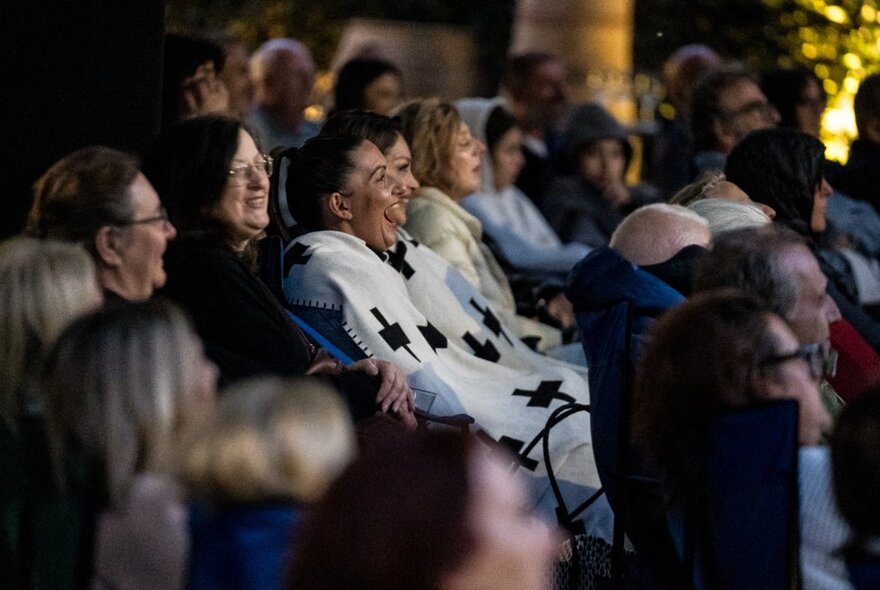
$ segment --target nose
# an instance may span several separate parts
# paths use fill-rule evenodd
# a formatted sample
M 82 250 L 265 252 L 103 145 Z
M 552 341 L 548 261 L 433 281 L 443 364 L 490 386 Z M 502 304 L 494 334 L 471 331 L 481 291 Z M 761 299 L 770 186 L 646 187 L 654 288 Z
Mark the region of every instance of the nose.
M 768 205 L 761 203 L 755 203 L 771 220 L 775 219 L 776 215 L 776 211 Z
M 172 240 L 176 237 L 177 233 L 176 228 L 171 221 L 167 220 L 165 222 L 165 230 L 166 240 Z
M 482 141 L 475 139 L 474 143 L 477 155 L 482 155 L 486 150 L 486 146 Z
M 842 315 L 837 305 L 831 297 L 827 293 L 825 296 L 825 306 L 824 304 L 826 319 L 828 323 L 832 323 L 838 321 L 842 319 Z

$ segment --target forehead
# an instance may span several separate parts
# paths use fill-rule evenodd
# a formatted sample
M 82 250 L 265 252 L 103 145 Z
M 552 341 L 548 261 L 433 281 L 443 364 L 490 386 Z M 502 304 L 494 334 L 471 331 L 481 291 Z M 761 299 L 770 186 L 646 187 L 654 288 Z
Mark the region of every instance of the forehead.
M 756 83 L 749 79 L 743 78 L 725 87 L 719 94 L 719 105 L 722 109 L 729 110 L 737 110 L 738 108 L 755 101 L 766 102 L 766 98 Z
M 790 269 L 798 278 L 801 287 L 808 287 L 818 292 L 824 292 L 827 283 L 827 279 L 821 270 L 815 257 L 809 249 L 805 246 L 796 246 L 789 249 L 785 257 L 786 267 Z
M 239 159 L 250 159 L 259 154 L 259 151 L 252 136 L 247 131 L 239 129 L 238 144 L 234 158 Z
M 566 74 L 565 66 L 560 61 L 554 60 L 549 60 L 541 63 L 534 68 L 528 81 L 535 83 L 562 82 L 565 80 Z
M 139 172 L 128 189 L 131 196 L 132 205 L 136 211 L 147 212 L 152 212 L 158 209 L 161 205 L 159 197 L 156 191 L 150 182 L 143 174 Z
M 372 174 L 375 169 L 386 164 L 385 157 L 373 143 L 364 139 L 355 151 L 355 164 L 359 171 L 368 174 Z
M 395 142 L 387 149 L 386 155 L 390 158 L 411 158 L 411 151 L 403 136 L 398 133 Z

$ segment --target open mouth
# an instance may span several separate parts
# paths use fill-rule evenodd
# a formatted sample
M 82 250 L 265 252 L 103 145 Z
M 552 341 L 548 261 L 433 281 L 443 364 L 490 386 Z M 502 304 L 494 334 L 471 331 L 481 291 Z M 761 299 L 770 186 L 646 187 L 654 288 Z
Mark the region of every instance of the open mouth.
M 385 208 L 383 215 L 387 223 L 393 226 L 395 229 L 405 223 L 406 219 L 406 201 L 400 200 Z

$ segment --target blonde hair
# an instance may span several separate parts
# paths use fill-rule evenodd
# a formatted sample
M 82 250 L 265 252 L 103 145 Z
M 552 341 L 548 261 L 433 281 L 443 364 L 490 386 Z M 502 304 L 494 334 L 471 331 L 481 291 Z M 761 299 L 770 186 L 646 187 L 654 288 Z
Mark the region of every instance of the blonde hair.
M 14 431 L 21 400 L 27 381 L 36 375 L 36 368 L 46 348 L 51 345 L 71 320 L 100 306 L 102 298 L 93 261 L 83 247 L 74 244 L 16 236 L 0 244 L 0 333 L 0 415 Z
M 403 135 L 412 152 L 412 172 L 422 186 L 435 187 L 447 193 L 452 189 L 454 180 L 451 175 L 451 162 L 455 147 L 456 138 L 463 121 L 459 113 L 453 105 L 437 98 L 423 98 L 410 101 L 402 105 L 395 114 L 401 119 Z
M 638 209 L 624 219 L 611 236 L 609 246 L 632 263 L 642 266 L 657 264 L 667 261 L 683 248 L 689 245 L 707 246 L 711 239 L 707 221 L 697 214 L 682 206 L 665 204 L 651 204 Z
M 82 461 L 88 466 L 100 466 L 101 486 L 114 507 L 123 505 L 135 473 L 161 471 L 167 466 L 171 448 L 183 427 L 196 418 L 199 404 L 206 402 L 212 392 L 204 390 L 204 365 L 202 345 L 183 312 L 168 302 L 152 301 L 114 306 L 86 316 L 72 323 L 58 339 L 47 357 L 40 385 L 46 399 L 47 428 L 62 487 L 67 485 L 68 469 Z
M 724 173 L 718 170 L 709 170 L 692 182 L 681 189 L 670 198 L 668 202 L 674 205 L 688 206 L 697 201 L 714 197 L 714 191 L 720 184 L 726 180 Z
M 180 463 L 181 478 L 192 495 L 220 503 L 248 503 L 280 499 L 311 502 L 317 499 L 346 465 L 353 453 L 354 439 L 348 413 L 340 397 L 333 389 L 314 379 L 296 379 L 264 378 L 240 383 L 225 392 L 212 419 L 203 426 L 184 447 Z

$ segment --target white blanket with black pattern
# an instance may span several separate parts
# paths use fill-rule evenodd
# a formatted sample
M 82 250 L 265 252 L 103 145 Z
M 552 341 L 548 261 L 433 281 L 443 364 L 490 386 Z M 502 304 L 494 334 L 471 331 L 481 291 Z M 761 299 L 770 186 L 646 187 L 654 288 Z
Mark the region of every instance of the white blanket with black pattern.
M 581 367 L 563 363 L 533 352 L 501 325 L 490 306 L 471 288 L 463 277 L 429 249 L 404 239 L 381 258 L 360 239 L 340 232 L 324 231 L 303 235 L 287 247 L 284 259 L 284 291 L 291 310 L 353 360 L 374 356 L 401 366 L 417 396 L 417 405 L 439 415 L 466 413 L 474 417 L 480 434 L 501 442 L 519 456 L 523 474 L 532 476 L 539 506 L 552 510 L 556 506 L 549 488 L 540 443 L 524 456 L 521 451 L 539 435 L 552 411 L 567 402 L 589 403 L 588 386 Z M 581 412 L 554 427 L 550 439 L 550 455 L 554 471 L 572 509 L 600 486 L 592 453 L 589 416 Z M 584 516 L 589 529 L 603 534 L 608 531 L 607 504 L 602 500 Z

